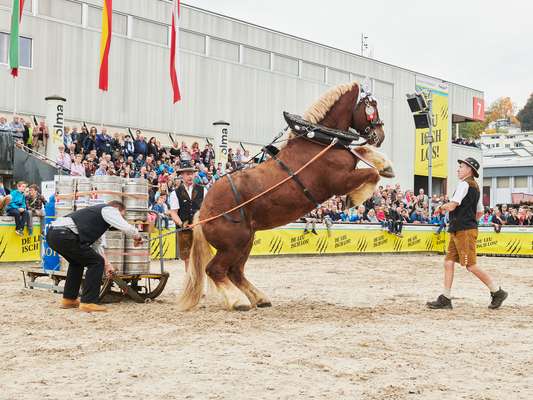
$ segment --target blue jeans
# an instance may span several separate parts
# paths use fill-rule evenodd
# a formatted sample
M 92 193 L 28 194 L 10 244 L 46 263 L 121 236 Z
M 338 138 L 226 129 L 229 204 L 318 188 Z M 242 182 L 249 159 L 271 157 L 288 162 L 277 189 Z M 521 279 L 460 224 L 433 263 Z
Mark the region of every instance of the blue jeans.
M 14 208 L 11 208 L 7 210 L 7 215 L 15 218 L 16 230 L 19 231 L 24 229 L 24 227 L 27 223 L 29 217 L 29 213 L 26 209 L 22 214 L 18 209 Z

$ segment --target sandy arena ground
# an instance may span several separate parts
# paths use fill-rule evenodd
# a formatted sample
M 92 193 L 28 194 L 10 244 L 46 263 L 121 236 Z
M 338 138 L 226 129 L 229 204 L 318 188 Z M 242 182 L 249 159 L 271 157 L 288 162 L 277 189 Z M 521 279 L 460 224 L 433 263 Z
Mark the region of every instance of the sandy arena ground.
M 274 307 L 242 313 L 224 311 L 214 299 L 207 299 L 195 312 L 181 313 L 176 311 L 175 303 L 182 278 L 182 263 L 169 263 L 171 279 L 163 295 L 154 303 L 142 305 L 126 302 L 111 305 L 107 314 L 88 314 L 73 310 L 58 310 L 59 295 L 42 290 L 23 290 L 21 274 L 16 267 L 0 266 L 0 354 L 0 399 L 295 399 L 510 399 L 533 399 L 533 260 L 481 257 L 480 262 L 511 294 L 501 310 L 488 311 L 488 294 L 479 282 L 462 269 L 457 270 L 453 311 L 428 311 L 424 305 L 441 291 L 441 257 L 424 255 L 389 255 L 384 256 L 353 256 L 257 258 L 248 261 L 248 277 L 271 296 Z

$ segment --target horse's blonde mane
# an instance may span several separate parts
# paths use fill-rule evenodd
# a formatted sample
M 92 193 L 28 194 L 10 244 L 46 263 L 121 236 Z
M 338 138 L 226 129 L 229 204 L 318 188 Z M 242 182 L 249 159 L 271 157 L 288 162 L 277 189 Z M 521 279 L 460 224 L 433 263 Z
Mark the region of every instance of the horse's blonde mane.
M 317 123 L 324 119 L 324 118 L 338 100 L 345 94 L 353 89 L 359 83 L 353 82 L 339 85 L 332 88 L 325 93 L 313 104 L 307 109 L 303 115 L 304 119 L 312 123 Z M 291 130 L 288 131 L 288 139 L 295 137 L 295 133 Z

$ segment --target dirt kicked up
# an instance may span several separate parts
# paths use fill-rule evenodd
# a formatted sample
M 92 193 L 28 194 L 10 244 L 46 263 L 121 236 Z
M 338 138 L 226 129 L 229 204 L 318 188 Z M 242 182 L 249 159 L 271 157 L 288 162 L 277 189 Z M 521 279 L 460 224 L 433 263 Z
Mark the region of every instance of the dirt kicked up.
M 0 369 L 0 399 L 225 399 L 485 399 L 533 399 L 533 261 L 526 259 L 479 257 L 479 263 L 511 294 L 500 310 L 487 310 L 490 299 L 487 290 L 463 268 L 457 268 L 453 293 L 454 311 L 427 310 L 424 303 L 440 294 L 442 277 L 442 257 L 422 255 L 376 255 L 372 256 L 354 256 L 255 258 L 249 261 L 246 270 L 251 281 L 270 296 L 274 307 L 242 313 L 225 311 L 215 298 L 206 298 L 195 312 L 177 312 L 175 305 L 182 278 L 183 265 L 179 262 L 169 263 L 171 278 L 164 293 L 153 303 L 141 305 L 130 302 L 109 305 L 110 313 L 90 314 L 58 308 L 59 295 L 41 290 L 22 289 L 22 277 L 16 266 L 0 266 L 0 351 L 2 358 Z

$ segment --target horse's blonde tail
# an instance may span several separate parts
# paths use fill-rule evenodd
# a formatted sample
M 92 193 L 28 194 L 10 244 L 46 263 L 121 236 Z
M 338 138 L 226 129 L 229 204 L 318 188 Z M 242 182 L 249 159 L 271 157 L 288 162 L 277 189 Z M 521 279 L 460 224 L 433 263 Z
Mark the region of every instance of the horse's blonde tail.
M 189 267 L 186 272 L 182 294 L 178 302 L 178 308 L 182 311 L 189 310 L 198 304 L 203 294 L 204 284 L 206 275 L 205 270 L 207 265 L 213 256 L 210 246 L 205 237 L 202 229 L 202 225 L 198 225 L 193 228 L 193 239 Z M 195 224 L 200 220 L 198 211 L 193 218 L 193 223 Z

